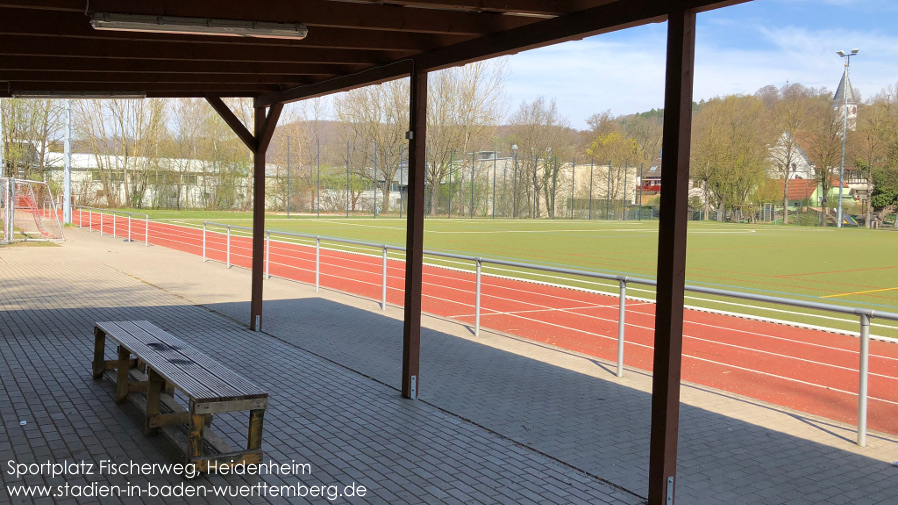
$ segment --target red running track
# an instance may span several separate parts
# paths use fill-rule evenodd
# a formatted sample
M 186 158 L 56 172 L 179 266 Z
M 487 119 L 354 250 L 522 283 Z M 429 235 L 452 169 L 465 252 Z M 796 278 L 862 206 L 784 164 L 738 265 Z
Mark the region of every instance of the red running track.
M 686 309 L 684 331 L 683 379 L 805 412 L 848 423 L 857 423 L 859 340 L 854 337 Z M 481 326 L 613 361 L 617 358 L 618 298 L 572 289 L 486 275 L 482 277 Z M 898 435 L 898 345 L 874 340 L 870 344 L 869 373 L 868 428 Z M 356 254 L 321 248 L 321 286 L 380 300 L 382 295 L 382 257 Z M 451 318 L 474 325 L 474 273 L 425 265 L 423 311 Z M 628 301 L 626 312 L 625 365 L 651 371 L 654 322 L 654 303 Z M 270 253 L 270 275 L 311 283 L 315 282 L 315 247 L 272 241 Z M 149 242 L 199 255 L 202 250 L 202 230 L 150 221 Z M 388 302 L 397 306 L 403 303 L 404 261 L 389 259 L 388 264 Z M 250 269 L 251 245 L 250 237 L 232 235 L 230 264 Z M 225 262 L 226 239 L 224 233 L 207 233 L 207 259 Z M 146 233 L 143 221 L 132 222 L 132 240 L 143 241 Z M 90 224 L 85 213 L 83 225 L 99 230 L 99 217 L 95 213 Z M 112 233 L 112 218 L 106 215 L 102 227 L 103 233 Z M 126 225 L 127 219 L 119 217 L 115 224 L 119 235 Z

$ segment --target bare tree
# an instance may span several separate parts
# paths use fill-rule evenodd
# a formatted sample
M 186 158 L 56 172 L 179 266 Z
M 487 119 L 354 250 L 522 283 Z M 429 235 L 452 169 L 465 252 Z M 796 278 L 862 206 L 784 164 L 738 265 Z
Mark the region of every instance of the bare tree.
M 879 93 L 864 107 L 859 108 L 857 139 L 860 143 L 859 156 L 855 163 L 867 181 L 865 213 L 865 227 L 870 229 L 873 211 L 872 200 L 874 172 L 885 167 L 894 161 L 891 150 L 898 144 L 898 109 L 893 102 L 894 93 L 898 91 L 898 85 L 891 88 L 887 88 Z
M 773 169 L 784 182 L 782 197 L 783 211 L 783 223 L 788 224 L 788 210 L 789 201 L 788 197 L 789 183 L 795 172 L 801 156 L 801 150 L 799 146 L 797 136 L 807 125 L 810 119 L 809 101 L 817 94 L 814 90 L 798 84 L 785 85 L 779 90 L 771 86 L 763 88 L 756 95 L 764 101 L 770 111 L 773 127 L 779 137 L 770 150 Z
M 627 196 L 625 184 L 628 177 L 628 166 L 633 166 L 645 158 L 642 153 L 638 141 L 619 129 L 616 123 L 608 132 L 595 138 L 587 150 L 587 155 L 601 162 L 608 161 L 608 176 L 605 186 L 604 196 L 610 202 L 614 202 L 613 206 L 616 212 L 620 201 Z
M 755 96 L 731 96 L 712 100 L 703 106 L 696 115 L 693 139 L 692 159 L 690 171 L 692 177 L 706 182 L 708 192 L 714 199 L 719 211 L 732 211 L 736 220 L 742 219 L 745 208 L 752 200 L 752 195 L 764 182 L 771 134 L 763 101 Z
M 530 202 L 530 217 L 535 218 L 541 217 L 539 193 L 548 190 L 548 184 L 555 177 L 552 153 L 562 153 L 570 150 L 571 132 L 568 119 L 560 116 L 554 99 L 549 100 L 541 96 L 530 102 L 523 102 L 511 119 L 512 140 L 519 146 L 519 161 L 521 180 L 530 180 L 529 184 L 520 184 L 518 198 Z M 547 197 L 547 207 L 551 204 Z
M 381 178 L 383 178 L 381 189 L 382 201 L 379 207 L 385 211 L 389 210 L 391 185 L 396 173 L 399 169 L 399 158 L 405 142 L 405 133 L 408 128 L 408 104 L 409 82 L 406 78 L 350 91 L 335 99 L 336 116 L 343 124 L 344 140 L 355 146 L 356 154 L 353 160 L 357 176 L 372 182 L 375 188 L 379 187 Z
M 190 187 L 196 185 L 198 172 L 203 169 L 202 165 L 208 157 L 207 147 L 208 141 L 206 128 L 209 123 L 209 105 L 204 99 L 194 98 L 182 98 L 174 102 L 171 123 L 173 127 L 170 152 L 173 161 L 163 176 L 164 180 L 160 189 L 158 178 L 156 191 L 164 194 L 158 199 L 162 206 L 181 209 L 183 205 L 191 208 L 192 204 L 189 199 Z
M 807 149 L 813 163 L 815 175 L 821 191 L 821 205 L 820 222 L 821 226 L 825 226 L 828 213 L 828 196 L 833 186 L 833 181 L 839 169 L 841 156 L 843 125 L 843 116 L 838 108 L 833 107 L 828 96 L 821 96 L 814 99 L 810 104 L 811 117 L 806 130 L 808 141 Z
M 3 138 L 2 138 L 5 166 L 0 167 L 0 175 L 5 176 L 41 180 L 47 180 L 46 173 L 49 165 L 59 161 L 48 159 L 51 141 L 61 131 L 63 107 L 60 101 L 52 100 L 7 98 L 0 101 Z
M 431 203 L 431 212 L 438 213 L 442 202 L 440 189 L 449 175 L 453 153 L 470 153 L 478 145 L 490 145 L 489 139 L 505 114 L 507 106 L 504 90 L 504 84 L 507 73 L 507 63 L 503 57 L 442 70 L 433 74 L 428 83 L 427 184 L 432 188 Z M 463 155 L 464 165 L 468 158 Z
M 80 100 L 78 104 L 80 136 L 86 140 L 97 162 L 107 205 L 114 206 L 124 204 L 134 207 L 142 206 L 148 183 L 147 173 L 159 162 L 158 149 L 166 121 L 166 101 L 159 99 L 135 100 L 114 99 L 110 100 Z

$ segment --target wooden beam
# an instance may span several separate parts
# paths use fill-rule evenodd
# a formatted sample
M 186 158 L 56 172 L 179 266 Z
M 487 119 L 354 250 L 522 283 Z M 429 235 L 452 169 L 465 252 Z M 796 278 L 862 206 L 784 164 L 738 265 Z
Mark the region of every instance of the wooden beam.
M 76 71 L 18 70 L 10 71 L 0 69 L 0 81 L 5 82 L 13 81 L 18 82 L 81 83 L 110 83 L 127 84 L 134 83 L 177 84 L 226 84 L 230 85 L 239 84 L 259 84 L 275 86 L 286 86 L 294 87 L 302 84 L 311 83 L 308 76 L 296 76 L 263 74 L 259 75 L 245 74 L 220 74 L 208 73 L 202 74 L 159 72 L 102 72 Z
M 257 149 L 257 143 L 255 138 L 240 120 L 223 101 L 220 97 L 207 94 L 205 97 L 207 101 L 218 113 L 225 122 L 252 152 L 255 153 Z
M 342 76 L 312 84 L 302 86 L 281 92 L 273 92 L 256 97 L 255 106 L 267 106 L 273 103 L 285 103 L 327 95 L 339 91 L 345 91 L 384 82 L 409 75 L 412 68 L 412 60 L 405 60 L 369 69 L 346 76 Z
M 605 4 L 519 28 L 452 45 L 414 56 L 416 68 L 431 71 L 481 60 L 488 58 L 516 53 L 525 50 L 598 34 L 665 20 L 672 4 L 680 5 L 695 10 L 704 10 L 746 2 L 751 0 L 629 0 Z M 383 82 L 408 75 L 406 67 L 396 65 L 397 60 L 368 70 L 363 74 L 329 80 L 327 85 L 312 85 L 261 96 L 256 100 L 256 105 L 267 105 L 278 102 L 289 102 Z
M 177 93 L 183 93 L 187 96 L 201 96 L 206 93 L 222 96 L 242 96 L 248 94 L 256 96 L 273 92 L 279 90 L 278 86 L 265 84 L 193 83 L 158 83 L 152 82 L 128 84 L 99 82 L 86 84 L 66 82 L 53 84 L 49 89 L 47 83 L 33 82 L 19 82 L 12 80 L 0 86 L 0 93 L 5 93 L 21 91 L 46 91 L 53 90 L 61 92 L 78 92 L 82 91 L 103 92 L 129 92 L 161 95 L 166 93 L 171 96 L 177 96 Z
M 257 152 L 266 152 L 277 125 L 278 120 L 284 105 L 278 102 L 270 107 L 263 126 L 261 135 L 256 134 Z
M 617 0 L 457 0 L 450 2 L 443 0 L 363 0 L 369 3 L 383 3 L 408 6 L 427 7 L 437 9 L 446 9 L 463 10 L 479 12 L 484 11 L 533 15 L 542 16 L 555 16 L 591 7 L 601 3 L 609 3 Z
M 664 21 L 672 9 L 690 10 L 709 9 L 746 2 L 751 0 L 725 0 L 716 2 L 711 0 L 627 0 L 602 5 L 556 18 L 541 21 L 532 25 L 489 35 L 436 50 L 415 57 L 417 64 L 430 71 L 468 63 L 492 57 L 517 53 L 524 50 L 536 48 L 571 40 L 579 40 L 586 37 L 646 24 Z
M 406 247 L 406 263 L 404 301 L 403 347 L 402 364 L 402 395 L 406 398 L 415 399 L 420 389 L 419 359 L 420 355 L 423 267 L 423 250 L 426 162 L 425 156 L 426 142 L 427 82 L 427 73 L 422 71 L 412 71 L 410 83 L 410 118 L 409 169 L 408 180 L 409 204 L 407 222 Z
M 332 76 L 337 74 L 352 73 L 362 70 L 364 66 L 357 64 L 349 65 L 321 63 L 265 63 L 245 62 L 237 65 L 227 62 L 144 60 L 122 59 L 97 59 L 86 57 L 24 56 L 7 54 L 0 58 L 0 71 L 45 71 L 101 73 L 114 72 L 125 72 L 143 74 L 163 73 L 233 75 L 312 76 Z
M 668 25 L 663 133 L 662 184 L 659 230 L 655 324 L 649 482 L 649 505 L 672 505 L 674 500 L 677 454 L 682 353 L 688 209 L 689 169 L 693 92 L 696 15 L 694 11 L 679 11 L 670 13 Z
M 343 49 L 327 49 L 292 46 L 273 47 L 201 42 L 190 44 L 168 41 L 149 42 L 137 40 L 120 40 L 113 44 L 100 39 L 81 39 L 74 43 L 63 38 L 22 35 L 8 35 L 4 33 L 0 35 L 0 56 L 10 55 L 19 56 L 86 57 L 100 59 L 160 60 L 173 61 L 200 61 L 242 63 L 294 63 L 369 64 L 384 63 L 406 57 L 415 51 L 410 50 L 392 51 L 362 51 Z
M 305 0 L 301 2 L 284 2 L 280 0 L 257 0 L 253 2 L 221 2 L 217 0 L 160 0 L 149 2 L 142 0 L 90 0 L 90 11 L 186 17 L 213 17 L 223 19 L 302 23 L 310 28 L 325 27 L 347 28 L 361 30 L 378 30 L 446 34 L 479 35 L 513 28 L 531 23 L 535 19 L 527 17 L 502 15 L 495 13 L 482 13 L 413 8 L 391 5 L 372 5 L 346 2 L 337 4 L 322 0 Z M 84 12 L 85 2 L 77 0 L 2 0 L 0 7 L 8 7 L 75 12 Z
M 265 167 L 266 149 L 257 148 L 254 153 L 253 186 L 253 217 L 251 273 L 251 314 L 250 329 L 261 332 L 262 326 L 264 262 L 265 244 Z M 270 121 L 271 116 L 266 116 L 266 107 L 254 107 L 254 133 L 257 147 L 260 145 L 259 140 L 266 136 L 266 131 L 269 127 L 273 130 L 280 112 L 279 105 L 274 105 L 271 110 L 275 115 L 274 122 Z
M 84 39 L 111 41 L 139 41 L 151 43 L 172 42 L 187 44 L 218 44 L 233 47 L 237 46 L 282 48 L 289 47 L 386 51 L 422 51 L 459 42 L 476 35 L 450 35 L 419 33 L 378 31 L 323 27 L 316 28 L 309 37 L 301 41 L 246 37 L 224 37 L 220 36 L 110 31 L 93 29 L 83 13 L 54 11 L 42 12 L 37 16 L 33 10 L 0 8 L 0 19 L 4 19 L 6 28 L 3 34 L 49 37 L 69 39 L 72 44 Z

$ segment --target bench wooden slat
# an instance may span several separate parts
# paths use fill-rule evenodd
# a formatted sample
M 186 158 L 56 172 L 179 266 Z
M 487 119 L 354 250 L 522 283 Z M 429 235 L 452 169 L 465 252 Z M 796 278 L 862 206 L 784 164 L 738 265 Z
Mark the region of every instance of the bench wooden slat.
M 194 378 L 186 375 L 175 365 L 168 362 L 169 357 L 162 355 L 152 348 L 145 345 L 143 341 L 133 336 L 128 328 L 122 326 L 122 322 L 101 322 L 96 325 L 106 333 L 108 338 L 113 340 L 128 348 L 145 362 L 149 364 L 168 381 L 178 384 L 179 389 L 190 395 L 196 395 L 202 397 L 215 397 L 215 393 Z
M 99 378 L 107 368 L 116 368 L 116 402 L 143 396 L 127 394 L 136 391 L 146 391 L 146 399 L 142 407 L 146 415 L 144 429 L 149 435 L 162 429 L 169 437 L 174 432 L 169 426 L 187 424 L 187 438 L 181 446 L 186 448 L 187 462 L 197 462 L 202 471 L 211 460 L 237 465 L 260 462 L 262 458 L 261 443 L 264 412 L 268 402 L 268 395 L 259 386 L 178 338 L 147 321 L 108 321 L 96 323 L 92 371 L 94 378 Z M 246 451 L 234 451 L 223 444 L 213 445 L 217 456 L 204 456 L 205 442 L 215 439 L 205 427 L 211 424 L 212 414 L 250 410 L 250 417 Z M 173 397 L 163 393 L 163 389 L 168 390 L 172 386 L 180 390 L 189 398 L 189 409 L 181 414 L 182 408 Z M 118 351 L 117 360 L 104 360 L 106 339 L 117 345 Z M 162 412 L 163 404 L 173 413 Z
M 203 393 L 197 390 L 197 394 L 193 395 L 185 388 L 184 392 L 195 401 L 216 401 L 243 398 L 243 392 L 222 381 L 214 375 L 209 373 L 200 363 L 196 362 L 183 352 L 191 347 L 171 335 L 167 343 L 159 339 L 161 330 L 154 326 L 155 334 L 149 332 L 132 321 L 125 321 L 118 324 L 146 348 L 153 349 L 155 356 L 161 356 L 161 362 L 155 363 L 177 371 L 178 375 L 170 380 L 179 386 L 181 378 L 188 378 L 200 384 L 209 393 Z M 149 366 L 155 368 L 150 361 L 146 361 Z M 206 356 L 205 360 L 212 360 Z
M 133 321 L 134 324 L 156 337 L 161 341 L 169 345 L 184 346 L 178 351 L 185 357 L 192 360 L 223 382 L 243 394 L 246 399 L 268 397 L 267 393 L 259 386 L 210 357 L 171 334 L 160 329 L 148 321 Z

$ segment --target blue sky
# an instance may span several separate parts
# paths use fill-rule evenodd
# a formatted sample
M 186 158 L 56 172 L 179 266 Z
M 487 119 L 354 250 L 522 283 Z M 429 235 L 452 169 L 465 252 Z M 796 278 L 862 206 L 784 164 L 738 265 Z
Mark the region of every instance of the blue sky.
M 755 0 L 748 3 L 699 14 L 697 30 L 695 100 L 734 93 L 751 94 L 766 84 L 780 86 L 790 81 L 834 90 L 842 75 L 842 60 L 835 51 L 859 48 L 861 53 L 851 61 L 851 80 L 865 99 L 898 82 L 898 0 Z M 556 99 L 559 109 L 575 128 L 586 128 L 586 119 L 593 113 L 610 110 L 615 116 L 662 107 L 666 24 L 660 23 L 621 31 L 518 54 L 508 58 L 509 70 L 507 85 L 510 114 L 524 101 L 540 95 Z

